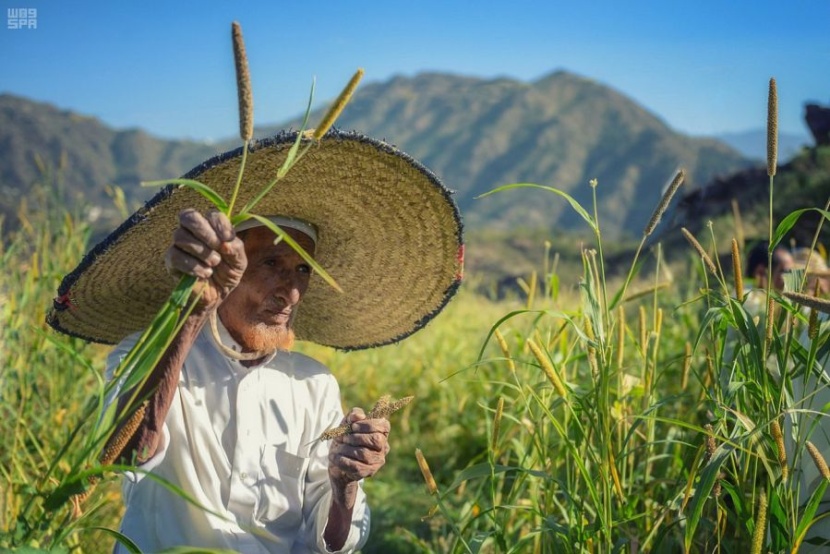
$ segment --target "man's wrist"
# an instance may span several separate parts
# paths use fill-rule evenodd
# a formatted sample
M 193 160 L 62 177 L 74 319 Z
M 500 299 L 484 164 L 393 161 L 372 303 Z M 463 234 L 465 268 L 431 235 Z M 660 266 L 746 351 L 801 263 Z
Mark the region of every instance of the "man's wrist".
M 332 503 L 349 511 L 354 508 L 358 489 L 358 482 L 354 481 L 348 481 L 330 476 L 330 480 L 332 489 Z
M 330 481 L 332 492 L 332 497 L 327 525 L 324 534 L 324 540 L 329 551 L 341 550 L 348 537 L 359 484 L 353 481 L 346 481 L 330 475 Z

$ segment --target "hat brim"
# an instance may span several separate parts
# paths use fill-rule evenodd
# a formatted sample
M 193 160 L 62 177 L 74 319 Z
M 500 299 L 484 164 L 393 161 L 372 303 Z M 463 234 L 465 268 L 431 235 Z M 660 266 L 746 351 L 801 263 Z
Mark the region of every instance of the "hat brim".
M 254 209 L 254 214 L 290 216 L 313 224 L 319 232 L 315 258 L 345 291 L 340 294 L 314 274 L 299 307 L 294 326 L 297 338 L 345 350 L 367 348 L 397 342 L 423 327 L 444 307 L 460 285 L 463 265 L 462 222 L 449 192 L 428 169 L 391 145 L 354 133 L 331 131 L 305 155 Z M 91 341 L 113 344 L 148 326 L 175 286 L 164 265 L 164 255 L 178 222 L 178 213 L 185 208 L 211 209 L 211 203 L 187 186 L 167 185 L 109 236 L 90 251 L 75 270 L 64 278 L 47 322 L 56 330 Z M 284 133 L 250 145 L 238 205 L 242 206 L 273 179 L 298 134 Z M 184 177 L 201 181 L 224 197 L 229 199 L 242 161 L 241 148 L 209 159 Z

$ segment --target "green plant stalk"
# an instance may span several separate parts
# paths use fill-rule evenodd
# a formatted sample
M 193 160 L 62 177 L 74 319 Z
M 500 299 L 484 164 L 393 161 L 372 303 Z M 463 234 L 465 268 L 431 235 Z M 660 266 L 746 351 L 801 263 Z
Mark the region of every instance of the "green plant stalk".
M 497 430 L 497 425 L 495 417 L 492 426 L 487 434 L 493 438 L 488 443 L 488 449 L 487 453 L 490 470 L 489 488 L 491 509 L 488 514 L 491 519 L 493 527 L 495 531 L 495 538 L 499 546 L 502 550 L 507 550 L 507 544 L 504 537 L 503 530 L 503 526 L 499 520 L 499 511 L 495 508 L 499 505 L 495 467 L 497 462 L 496 455 L 496 449 L 498 437 L 496 434 Z M 504 415 L 499 414 L 501 418 Z
M 773 212 L 774 184 L 774 175 L 769 175 L 769 189 L 768 212 L 769 221 L 768 236 L 768 242 L 769 246 L 767 260 L 767 285 L 766 289 L 765 308 L 766 318 L 773 317 L 769 310 L 770 304 L 771 290 L 773 285 L 772 280 L 772 267 L 773 251 L 775 247 L 773 243 L 773 231 L 774 227 Z M 766 360 L 771 346 L 765 332 L 763 355 L 763 359 Z
M 707 225 L 713 250 L 715 254 L 713 261 L 718 271 L 716 278 L 723 292 L 724 297 L 728 297 L 731 295 L 728 283 L 721 265 L 720 258 L 717 254 L 717 241 L 714 232 L 713 224 L 710 220 Z
M 627 483 L 628 471 L 628 467 L 627 456 L 620 457 L 618 454 L 624 452 L 624 440 L 623 425 L 618 423 L 614 430 L 614 448 L 617 453 L 617 459 L 620 466 L 620 479 L 623 484 Z M 620 404 L 621 423 L 623 421 L 628 408 L 627 397 L 623 395 L 624 385 L 624 370 L 623 357 L 619 358 L 620 364 L 615 364 L 616 376 L 616 383 L 615 400 Z M 618 315 L 614 323 L 617 329 L 617 333 L 620 338 L 617 342 L 617 349 L 624 354 L 625 334 L 626 329 L 624 308 L 620 307 L 616 309 Z
M 648 376 L 644 393 L 644 398 L 650 408 L 654 394 L 654 385 L 658 356 L 660 337 L 661 331 L 655 327 L 655 336 L 652 347 L 651 363 L 646 362 L 646 369 Z M 654 457 L 651 452 L 654 452 L 656 423 L 655 418 L 649 417 L 646 422 L 645 457 L 645 461 L 644 474 L 643 478 L 645 483 L 650 483 Z M 651 527 L 653 523 L 650 511 L 645 513 L 647 529 Z
M 583 426 L 577 415 L 573 413 L 573 408 L 570 402 L 564 399 L 562 403 L 566 408 L 565 413 L 570 416 L 561 423 L 551 410 L 551 402 L 547 396 L 540 396 L 536 390 L 529 387 L 528 391 L 535 401 L 544 416 L 559 436 L 566 440 L 568 450 L 572 455 L 565 459 L 576 466 L 567 470 L 569 485 L 575 491 L 578 484 L 576 479 L 581 478 L 589 493 L 590 497 L 596 507 L 602 506 L 602 496 L 599 492 L 586 464 L 589 461 L 597 466 L 603 462 L 597 458 L 596 453 L 591 450 L 583 450 L 586 441 L 579 445 L 575 445 L 574 441 L 568 440 L 569 436 L 567 429 L 572 424 L 576 426 L 580 436 L 587 436 L 586 430 Z M 598 514 L 602 529 L 609 529 L 609 522 L 605 521 L 603 512 L 599 510 Z M 545 449 L 542 453 L 542 459 L 546 459 L 548 453 Z M 550 394 L 555 394 L 551 390 Z
M 302 130 L 298 135 L 295 143 L 290 150 L 284 163 L 274 178 L 262 190 L 259 194 L 246 204 L 239 215 L 250 213 L 256 206 L 284 176 L 290 168 L 292 168 L 309 150 L 314 143 L 309 141 L 302 150 L 298 151 L 298 147 L 303 137 Z
M 602 328 L 606 330 L 609 326 L 608 323 L 610 320 L 610 311 L 614 307 L 609 307 L 607 295 L 607 289 L 603 250 L 601 233 L 601 229 L 599 221 L 597 195 L 596 190 L 597 186 L 592 186 L 592 199 L 595 227 L 594 227 L 597 244 L 597 248 L 599 260 L 599 274 L 601 297 L 602 297 L 601 314 L 603 315 Z
M 460 528 L 459 528 L 450 511 L 442 500 L 442 495 L 439 493 L 435 495 L 436 503 L 440 512 L 449 524 L 455 535 L 457 540 L 461 543 L 468 554 L 474 554 L 474 552 L 466 541 Z
M 129 358 L 120 364 L 116 372 L 118 376 L 127 375 L 124 387 L 129 391 L 132 387 L 133 392 L 125 407 L 122 418 L 126 419 L 137 404 L 139 391 L 169 345 L 184 323 L 186 317 L 181 317 L 182 306 L 178 304 L 181 298 L 174 293 L 153 321 L 157 325 L 151 325 L 142 336 L 146 340 L 140 341 L 141 346 L 130 351 Z M 64 487 L 76 479 L 76 474 L 88 461 L 89 456 L 103 446 L 118 429 L 118 423 L 112 422 L 98 427 L 104 431 L 98 434 L 92 433 L 95 438 L 76 460 L 67 476 L 61 480 L 53 493 L 46 498 L 47 503 L 54 494 L 59 493 L 66 496 L 56 504 L 54 511 L 70 499 L 70 495 L 65 493 Z M 31 534 L 40 528 L 44 520 L 53 510 L 44 509 L 30 529 L 25 540 L 31 540 Z M 191 290 L 196 278 L 184 276 L 175 291 Z M 41 481 L 41 486 L 45 485 L 46 480 L 63 456 L 58 456 Z M 79 422 L 76 431 L 65 444 L 64 450 L 69 446 L 89 415 Z M 171 322 L 170 317 L 175 330 L 166 337 L 158 336 Z M 33 505 L 31 501 L 23 514 L 26 519 Z M 187 315 L 198 300 L 198 296 L 192 300 L 187 311 Z M 116 402 L 107 410 L 110 414 L 114 413 Z M 161 348 L 156 343 L 160 340 L 166 340 Z M 112 382 L 118 383 L 117 375 Z M 137 380 L 135 386 L 130 382 Z
M 602 299 L 599 303 L 598 318 L 592 318 L 593 310 L 589 310 L 586 316 L 589 320 L 593 319 L 595 346 L 585 344 L 587 349 L 594 348 L 595 362 L 598 366 L 598 382 L 595 389 L 597 401 L 594 408 L 597 424 L 597 445 L 599 449 L 598 457 L 601 461 L 596 465 L 600 472 L 602 491 L 602 503 L 599 507 L 604 513 L 603 519 L 606 523 L 601 534 L 605 543 L 605 548 L 610 550 L 613 545 L 613 537 L 611 531 L 614 527 L 614 520 L 612 502 L 615 495 L 611 465 L 612 461 L 612 442 L 610 391 L 611 370 L 604 342 L 606 322 L 610 320 L 605 293 L 606 289 L 602 263 L 601 238 L 597 216 L 596 187 L 592 187 L 594 198 L 595 221 L 597 221 L 596 234 L 600 263 L 597 268 L 595 256 L 587 256 L 583 258 L 588 274 L 586 280 L 589 284 L 586 288 L 589 298 L 589 307 L 598 292 Z M 590 352 L 586 352 L 586 356 L 591 356 Z
M 819 221 L 810 246 L 810 258 L 815 251 L 815 250 L 820 234 L 825 219 L 823 216 Z M 807 277 L 807 272 L 805 271 L 802 277 L 802 281 L 799 288 L 799 291 L 803 289 L 805 285 Z M 826 213 L 830 208 L 830 199 L 829 197 L 825 205 L 824 210 Z M 809 265 L 809 257 L 806 264 Z M 807 291 L 811 293 L 813 291 Z
M 543 292 L 546 302 L 550 302 L 552 299 L 552 295 L 551 278 L 552 278 L 550 266 L 550 258 L 551 244 L 549 241 L 545 241 L 544 247 L 543 264 Z
M 653 324 L 655 335 L 652 348 L 652 358 L 650 370 L 647 363 L 647 369 L 649 376 L 646 381 L 647 385 L 645 392 L 646 401 L 648 406 L 652 404 L 658 364 L 658 356 L 660 339 L 662 332 L 662 321 L 660 321 L 657 291 L 655 291 L 652 300 L 652 308 L 654 316 Z M 644 481 L 649 482 L 653 464 L 653 456 L 651 455 L 654 445 L 656 426 L 655 418 L 648 418 L 646 425 L 646 445 L 645 454 L 646 460 Z M 655 271 L 655 286 L 659 281 L 659 275 L 662 258 L 662 247 L 658 243 Z M 651 528 L 653 525 L 650 515 L 650 511 L 646 513 L 647 528 Z
M 246 165 L 250 142 L 250 140 L 245 140 L 242 147 L 243 149 L 239 172 L 227 210 L 225 211 L 225 215 L 230 218 L 236 201 L 243 177 L 244 169 Z

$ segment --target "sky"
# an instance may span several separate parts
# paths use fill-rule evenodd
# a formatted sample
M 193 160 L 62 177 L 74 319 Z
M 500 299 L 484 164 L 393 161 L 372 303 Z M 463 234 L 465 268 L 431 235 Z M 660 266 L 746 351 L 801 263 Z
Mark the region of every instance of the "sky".
M 385 1 L 338 0 L 245 2 L 219 1 L 80 1 L 0 0 L 0 92 L 23 96 L 97 118 L 117 129 L 140 127 L 159 137 L 217 140 L 235 136 L 238 128 L 236 94 L 230 35 L 231 21 L 241 22 L 253 79 L 256 124 L 284 123 L 304 111 L 313 81 L 316 85 L 314 108 L 334 98 L 359 66 L 365 69 L 363 84 L 426 72 L 444 72 L 487 79 L 504 76 L 529 83 L 559 69 L 569 71 L 610 86 L 652 111 L 675 130 L 696 136 L 763 128 L 766 123 L 768 81 L 773 76 L 778 83 L 780 131 L 806 135 L 802 106 L 809 101 L 830 104 L 830 0 L 705 0 L 687 1 L 603 0 L 576 2 L 514 0 L 490 1 L 423 0 Z M 19 8 L 35 11 L 36 28 L 9 28 Z

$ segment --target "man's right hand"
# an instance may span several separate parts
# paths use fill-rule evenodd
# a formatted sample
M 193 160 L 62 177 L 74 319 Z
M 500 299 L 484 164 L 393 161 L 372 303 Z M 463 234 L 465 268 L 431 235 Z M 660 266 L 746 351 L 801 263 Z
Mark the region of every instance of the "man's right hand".
M 179 213 L 179 227 L 174 231 L 172 245 L 168 248 L 165 258 L 167 268 L 174 276 L 184 274 L 192 275 L 200 279 L 202 286 L 199 306 L 202 310 L 209 311 L 216 309 L 232 290 L 238 285 L 247 266 L 247 261 L 243 241 L 237 237 L 229 220 L 221 211 L 213 210 L 204 215 L 193 209 L 186 209 Z

